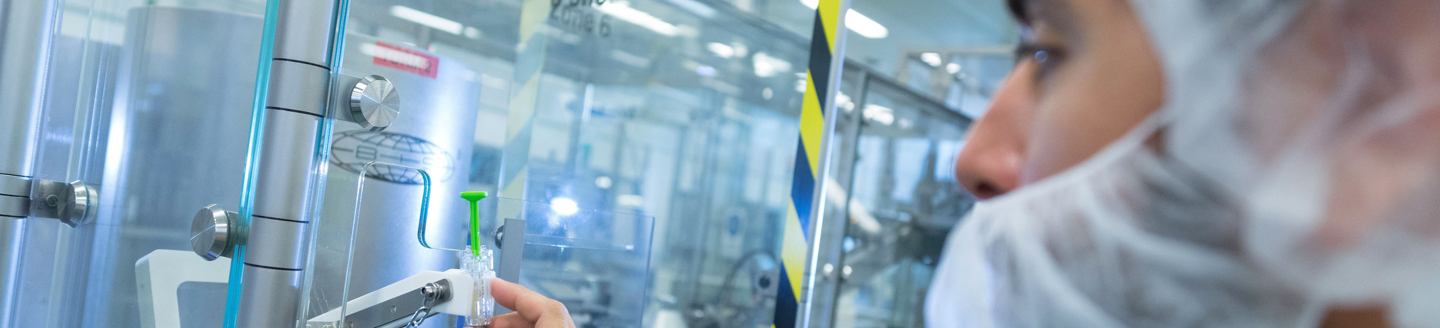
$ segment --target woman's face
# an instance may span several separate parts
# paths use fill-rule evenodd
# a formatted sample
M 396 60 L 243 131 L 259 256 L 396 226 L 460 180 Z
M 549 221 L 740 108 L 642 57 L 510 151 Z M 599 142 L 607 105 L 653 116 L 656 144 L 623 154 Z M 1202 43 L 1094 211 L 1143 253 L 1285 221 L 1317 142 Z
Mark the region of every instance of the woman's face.
M 1126 0 L 1013 0 L 1012 7 L 1029 30 L 1018 50 L 1018 65 L 997 93 L 989 111 L 971 130 L 967 144 L 957 161 L 956 174 L 967 189 L 982 199 L 998 196 L 1027 184 L 1053 175 L 1083 161 L 1124 134 L 1161 106 L 1163 101 L 1163 78 L 1160 64 L 1143 28 Z

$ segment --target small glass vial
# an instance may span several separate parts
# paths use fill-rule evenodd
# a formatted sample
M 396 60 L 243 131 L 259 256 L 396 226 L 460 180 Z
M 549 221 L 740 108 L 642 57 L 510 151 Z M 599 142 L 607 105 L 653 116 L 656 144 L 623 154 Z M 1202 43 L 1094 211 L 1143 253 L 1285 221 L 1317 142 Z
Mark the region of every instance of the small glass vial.
M 470 315 L 466 316 L 464 327 L 475 328 L 489 327 L 493 313 L 494 300 L 490 293 L 491 279 L 495 278 L 492 252 L 484 246 L 480 244 L 478 254 L 474 253 L 468 248 L 457 254 L 462 268 L 474 281 L 473 292 L 475 296 L 474 301 L 470 308 Z

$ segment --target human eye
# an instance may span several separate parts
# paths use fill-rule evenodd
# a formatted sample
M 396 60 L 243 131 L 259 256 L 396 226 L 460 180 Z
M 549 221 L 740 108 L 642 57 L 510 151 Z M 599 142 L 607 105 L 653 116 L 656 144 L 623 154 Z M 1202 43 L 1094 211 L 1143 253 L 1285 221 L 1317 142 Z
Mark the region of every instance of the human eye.
M 1064 64 L 1067 58 L 1067 53 L 1063 47 L 1059 46 L 1036 43 L 1027 41 L 1022 43 L 1017 47 L 1016 54 L 1017 64 L 1021 62 L 1028 61 L 1034 63 L 1036 67 L 1033 78 L 1038 83 L 1044 83 Z

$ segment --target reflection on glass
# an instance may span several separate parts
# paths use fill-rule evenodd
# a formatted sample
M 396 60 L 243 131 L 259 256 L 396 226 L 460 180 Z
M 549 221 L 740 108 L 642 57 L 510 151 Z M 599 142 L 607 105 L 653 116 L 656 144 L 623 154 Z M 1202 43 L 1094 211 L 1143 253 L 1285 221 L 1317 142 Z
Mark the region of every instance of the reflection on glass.
M 946 236 L 974 202 L 955 181 L 952 165 L 962 145 L 962 138 L 971 121 L 935 100 L 882 77 L 870 76 L 851 83 L 861 83 L 863 104 L 847 123 L 857 125 L 853 130 L 841 130 L 842 146 L 851 148 L 842 154 L 835 174 L 840 181 L 849 181 L 847 186 L 836 185 L 828 204 L 847 220 L 843 239 L 833 245 L 842 254 L 838 263 L 839 289 L 833 302 L 821 302 L 833 316 L 831 325 L 838 327 L 912 327 L 922 325 L 923 300 Z
M 206 262 L 191 251 L 190 224 L 197 209 L 213 203 L 234 210 L 240 199 L 246 139 L 248 134 L 264 1 L 122 1 L 78 0 L 58 5 L 58 22 L 48 60 L 50 70 L 44 81 L 45 113 L 36 178 L 63 181 L 81 180 L 100 189 L 96 223 L 70 228 L 51 220 L 27 220 L 23 240 L 24 250 L 14 296 L 22 301 L 7 310 L 18 327 L 143 326 L 219 326 L 225 308 L 228 261 Z

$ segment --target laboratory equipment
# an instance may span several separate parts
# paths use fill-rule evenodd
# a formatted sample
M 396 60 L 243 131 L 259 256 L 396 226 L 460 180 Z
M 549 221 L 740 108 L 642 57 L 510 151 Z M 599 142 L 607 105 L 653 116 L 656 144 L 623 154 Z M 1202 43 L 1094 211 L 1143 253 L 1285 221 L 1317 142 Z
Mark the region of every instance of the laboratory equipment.
M 488 239 L 497 259 L 521 263 L 497 266 L 495 271 L 569 305 L 581 326 L 671 326 L 669 317 L 696 326 L 709 322 L 765 326 L 771 321 L 780 273 L 776 257 L 787 212 L 801 98 L 794 74 L 804 73 L 812 24 L 813 9 L 798 1 L 774 1 L 751 8 L 735 1 L 690 1 L 380 0 L 322 1 L 258 0 L 30 1 L 5 4 L 0 91 L 6 95 L 5 121 L 26 126 L 19 142 L 0 141 L 4 163 L 29 167 L 27 186 L 0 175 L 0 210 L 13 210 L 17 199 L 51 207 L 62 220 L 0 221 L 0 247 L 0 277 L 10 276 L 3 296 L 27 302 L 0 302 L 0 326 L 47 327 L 105 326 L 188 327 L 301 325 L 382 289 L 421 273 L 441 274 L 459 266 L 455 256 L 416 243 L 417 213 L 426 212 L 430 246 L 458 249 Z M 472 204 L 483 215 L 467 222 L 461 190 L 491 190 L 494 196 Z M 434 180 L 428 201 L 419 182 L 422 169 Z M 455 318 L 440 315 L 424 321 L 425 326 L 450 325 Z M 365 197 L 355 197 L 362 175 Z M 73 205 L 94 201 L 83 213 Z

